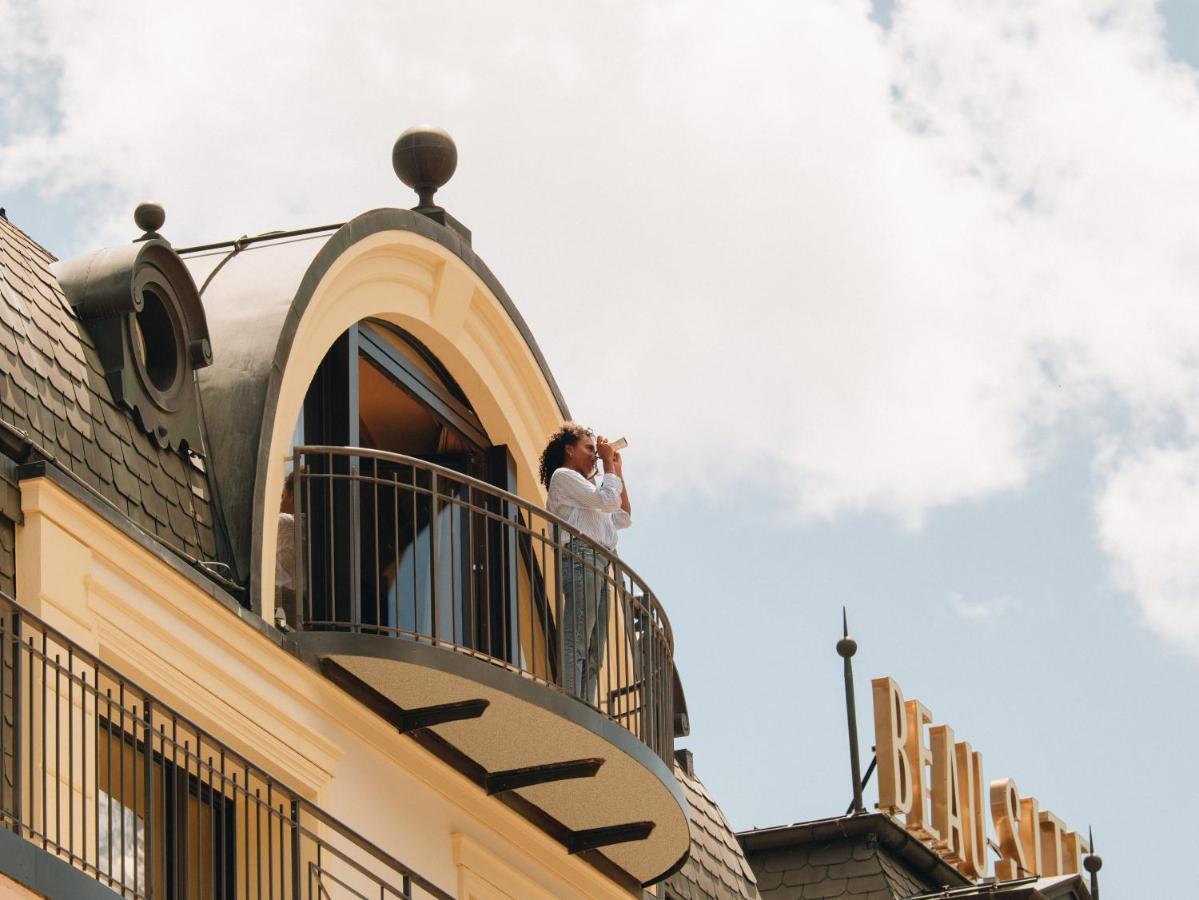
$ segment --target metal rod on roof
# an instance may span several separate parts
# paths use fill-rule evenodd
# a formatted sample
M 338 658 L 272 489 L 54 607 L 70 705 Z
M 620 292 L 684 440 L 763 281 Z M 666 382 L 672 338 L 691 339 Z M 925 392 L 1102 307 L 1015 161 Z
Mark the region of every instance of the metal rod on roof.
M 1102 866 L 1102 859 L 1095 851 L 1092 829 L 1088 825 L 1088 837 L 1089 853 L 1083 860 L 1083 865 L 1090 875 L 1090 888 L 1092 900 L 1099 900 L 1099 892 L 1098 873 Z
M 852 810 L 855 815 L 865 812 L 858 746 L 856 711 L 852 666 L 851 660 L 857 649 L 857 642 L 848 635 L 847 614 L 843 606 L 843 637 L 837 642 L 836 651 L 843 659 L 844 676 L 853 790 L 853 799 Z
M 868 766 L 865 774 L 861 781 L 861 785 L 863 789 L 867 786 L 872 775 L 875 770 L 877 763 L 877 754 L 872 759 Z M 854 811 L 854 804 L 851 800 L 851 804 L 847 808 L 845 815 L 848 816 Z
M 234 239 L 176 249 L 176 253 L 181 254 L 195 253 L 217 249 L 242 246 L 259 242 L 300 236 L 339 229 L 345 223 L 336 223 L 327 225 L 301 228 L 297 229 L 273 231 L 251 236 L 244 236 Z

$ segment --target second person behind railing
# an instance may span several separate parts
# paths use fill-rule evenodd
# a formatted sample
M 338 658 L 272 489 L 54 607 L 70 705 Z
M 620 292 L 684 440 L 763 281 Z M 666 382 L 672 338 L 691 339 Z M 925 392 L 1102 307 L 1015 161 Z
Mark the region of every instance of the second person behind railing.
M 567 421 L 550 438 L 540 460 L 540 476 L 548 491 L 547 509 L 587 537 L 585 541 L 568 534 L 562 535 L 562 577 L 564 605 L 558 627 L 562 630 L 563 661 L 562 687 L 569 693 L 593 705 L 597 703 L 599 672 L 609 628 L 609 554 L 615 556 L 619 530 L 631 526 L 631 510 L 621 457 L 602 436 L 597 438 L 590 429 Z M 603 477 L 596 482 L 597 459 L 603 462 Z

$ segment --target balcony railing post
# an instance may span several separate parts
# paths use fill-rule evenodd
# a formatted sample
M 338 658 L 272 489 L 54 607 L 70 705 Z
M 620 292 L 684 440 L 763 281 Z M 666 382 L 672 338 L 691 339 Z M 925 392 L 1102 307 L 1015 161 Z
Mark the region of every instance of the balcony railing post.
M 20 615 L 14 612 L 11 618 L 11 638 L 13 674 L 12 684 L 13 704 L 13 724 L 12 747 L 14 778 L 13 788 L 15 812 L 15 830 L 18 835 L 22 835 L 23 791 L 21 772 L 21 740 L 22 716 L 21 699 L 22 687 L 20 662 L 22 645 L 20 634 Z
M 439 594 L 440 572 L 439 536 L 440 532 L 440 519 L 438 507 L 439 495 L 438 476 L 436 470 L 431 470 L 430 523 L 431 557 L 430 582 L 432 641 L 435 646 L 441 636 L 440 598 Z
M 145 811 L 143 829 L 145 869 L 142 890 L 147 897 L 153 896 L 153 887 L 152 868 L 155 851 L 155 834 L 153 824 L 153 725 L 152 721 L 153 703 L 149 698 L 143 698 L 143 786 Z
M 361 632 L 362 620 L 361 612 L 362 564 L 361 480 L 360 475 L 360 459 L 357 455 L 348 457 L 347 485 L 348 491 L 350 547 L 350 563 L 349 584 L 352 621 L 356 624 L 355 632 Z
M 300 805 L 297 799 L 292 799 L 290 805 L 291 837 L 291 865 L 292 897 L 296 900 L 300 900 L 301 896 L 301 838 Z
M 560 529 L 556 522 L 551 522 L 551 529 L 555 562 L 554 569 L 554 589 L 555 625 L 557 649 L 558 667 L 555 683 L 560 688 L 565 688 L 566 680 L 567 662 L 565 652 L 565 619 L 563 560 Z

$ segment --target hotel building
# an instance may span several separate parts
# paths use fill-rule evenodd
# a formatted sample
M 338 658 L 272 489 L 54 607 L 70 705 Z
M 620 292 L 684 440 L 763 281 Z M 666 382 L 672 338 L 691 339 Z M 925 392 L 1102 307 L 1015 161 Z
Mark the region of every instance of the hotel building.
M 892 898 L 971 882 L 917 841 L 897 847 L 904 828 L 884 812 L 735 836 L 675 739 L 688 735 L 687 705 L 674 661 L 669 606 L 622 558 L 579 551 L 587 541 L 546 511 L 537 460 L 546 439 L 571 413 L 516 305 L 471 246 L 471 233 L 433 200 L 456 166 L 454 143 L 436 129 L 410 129 L 396 144 L 392 163 L 420 198 L 416 209 L 375 208 L 347 222 L 174 248 L 161 207 L 140 205 L 131 242 L 62 261 L 0 216 L 0 897 L 339 898 L 741 898 L 796 896 Z M 567 593 L 583 577 L 609 603 L 603 652 L 589 682 L 566 678 Z

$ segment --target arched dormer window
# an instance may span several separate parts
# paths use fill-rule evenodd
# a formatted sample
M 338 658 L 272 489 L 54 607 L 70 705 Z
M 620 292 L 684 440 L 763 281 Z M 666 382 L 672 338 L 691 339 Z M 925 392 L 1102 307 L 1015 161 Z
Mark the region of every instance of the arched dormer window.
M 516 468 L 505 445 L 493 445 L 462 389 L 432 352 L 414 336 L 386 322 L 372 318 L 353 325 L 330 348 L 311 383 L 294 434 L 295 447 L 335 449 L 297 451 L 291 507 L 301 514 L 298 546 L 307 547 L 308 557 L 294 561 L 308 587 L 300 604 L 287 603 L 289 620 L 303 622 L 305 628 L 353 628 L 367 633 L 416 638 L 437 634 L 439 638 L 518 665 L 535 643 L 542 658 L 546 652 L 544 634 L 518 634 L 519 605 L 545 601 L 521 591 L 519 573 L 534 563 L 522 556 L 502 518 L 515 514 L 495 496 L 473 485 L 472 479 L 516 493 Z

